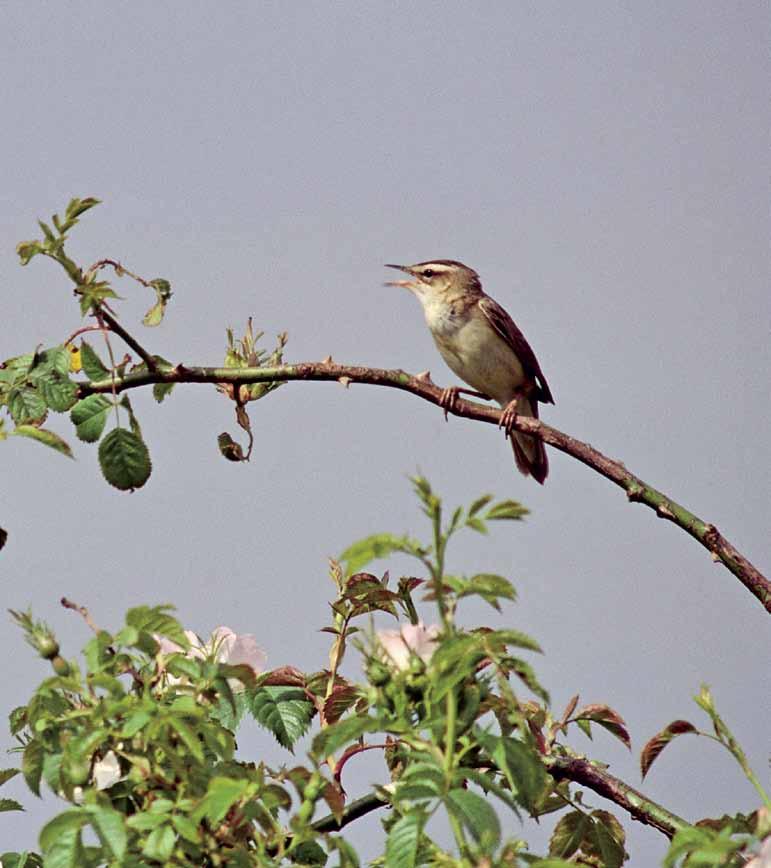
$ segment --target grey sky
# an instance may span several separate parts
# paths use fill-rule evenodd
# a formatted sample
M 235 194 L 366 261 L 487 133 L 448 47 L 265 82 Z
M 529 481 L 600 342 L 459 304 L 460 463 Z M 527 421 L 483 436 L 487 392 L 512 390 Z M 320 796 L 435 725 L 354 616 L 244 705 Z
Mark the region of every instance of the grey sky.
M 19 268 L 13 246 L 74 194 L 105 200 L 78 228 L 71 247 L 86 262 L 110 254 L 147 277 L 166 276 L 176 292 L 166 322 L 145 341 L 174 362 L 219 363 L 227 324 L 240 329 L 249 314 L 269 334 L 289 330 L 287 356 L 431 371 L 438 384 L 455 382 L 435 351 L 414 298 L 384 286 L 383 262 L 448 257 L 467 261 L 522 328 L 538 355 L 558 403 L 543 414 L 549 423 L 597 446 L 714 523 L 761 568 L 769 566 L 769 202 L 768 5 L 760 2 L 551 3 L 9 3 L 0 12 L 3 132 L 0 138 L 0 358 L 64 339 L 79 323 L 66 280 L 49 262 Z M 675 717 L 699 718 L 689 698 L 706 680 L 764 782 L 768 780 L 769 623 L 760 606 L 699 547 L 579 464 L 551 451 L 552 473 L 544 489 L 516 474 L 508 445 L 491 428 L 453 419 L 410 396 L 367 387 L 292 383 L 253 408 L 257 455 L 249 466 L 230 466 L 216 452 L 216 434 L 235 430 L 230 406 L 210 387 L 179 388 L 161 408 L 147 395 L 133 397 L 153 456 L 155 473 L 144 491 L 122 496 L 100 480 L 94 449 L 79 443 L 75 464 L 26 441 L 0 443 L 3 477 L 0 522 L 11 534 L 0 560 L 3 607 L 27 607 L 54 624 L 70 656 L 86 639 L 83 624 L 56 604 L 63 593 L 88 606 L 99 623 L 112 628 L 129 605 L 173 600 L 185 624 L 204 634 L 221 622 L 259 637 L 273 664 L 317 668 L 326 652 L 326 558 L 367 532 L 424 530 L 405 476 L 419 467 L 452 504 L 486 491 L 521 500 L 533 510 L 528 522 L 460 543 L 450 558 L 455 569 L 503 571 L 516 582 L 521 600 L 502 619 L 538 637 L 547 655 L 534 663 L 559 709 L 575 691 L 586 701 L 608 701 L 626 718 L 634 739 L 633 757 L 604 735 L 572 742 L 634 785 L 637 751 L 648 737 Z M 684 739 L 661 758 L 643 789 L 689 819 L 755 807 L 754 792 L 712 742 Z M 7 708 L 25 702 L 28 682 L 46 673 L 10 627 L 2 632 Z M 2 820 L 2 849 L 34 845 L 36 830 L 55 808 L 9 786 L 2 794 L 22 798 L 29 812 Z M 662 837 L 620 817 L 629 830 L 633 866 L 651 865 L 665 849 Z M 281 756 L 265 733 L 246 727 L 238 739 L 245 755 Z M 348 789 L 354 797 L 383 772 L 371 755 L 350 771 Z M 125 284 L 124 321 L 135 325 L 151 299 Z M 471 605 L 468 623 L 490 617 Z

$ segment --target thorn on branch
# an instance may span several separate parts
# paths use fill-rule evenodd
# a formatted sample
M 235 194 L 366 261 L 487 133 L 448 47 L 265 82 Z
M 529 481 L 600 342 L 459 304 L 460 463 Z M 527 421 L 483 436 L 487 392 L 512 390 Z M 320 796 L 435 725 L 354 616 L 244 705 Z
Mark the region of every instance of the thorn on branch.
M 656 512 L 659 517 L 674 520 L 675 514 L 667 503 L 659 503 L 656 508 Z

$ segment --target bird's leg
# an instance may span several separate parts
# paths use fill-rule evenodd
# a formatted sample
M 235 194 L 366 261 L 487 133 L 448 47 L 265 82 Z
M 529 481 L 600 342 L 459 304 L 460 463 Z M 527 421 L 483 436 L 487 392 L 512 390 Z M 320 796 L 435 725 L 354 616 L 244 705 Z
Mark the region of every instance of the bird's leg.
M 468 389 L 453 386 L 442 390 L 439 402 L 439 406 L 443 409 L 445 418 L 448 421 L 448 413 L 455 411 L 459 394 L 464 394 L 480 398 L 484 400 L 490 400 L 490 397 L 480 392 Z
M 518 416 L 517 409 L 517 404 L 520 396 L 518 394 L 503 408 L 498 427 L 504 429 L 506 438 L 510 438 Z

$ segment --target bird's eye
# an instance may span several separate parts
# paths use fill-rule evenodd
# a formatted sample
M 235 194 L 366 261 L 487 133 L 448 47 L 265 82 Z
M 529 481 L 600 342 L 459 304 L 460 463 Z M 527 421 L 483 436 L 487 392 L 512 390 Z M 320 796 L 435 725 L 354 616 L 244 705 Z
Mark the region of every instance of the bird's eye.
M 425 269 L 423 272 L 423 276 L 430 279 L 431 278 L 435 275 L 435 271 L 431 269 Z

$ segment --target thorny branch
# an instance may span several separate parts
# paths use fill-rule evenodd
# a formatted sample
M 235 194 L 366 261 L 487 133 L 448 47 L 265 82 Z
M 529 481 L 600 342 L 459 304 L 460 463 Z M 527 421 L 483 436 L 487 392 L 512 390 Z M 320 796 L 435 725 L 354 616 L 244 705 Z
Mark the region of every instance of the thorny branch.
M 677 831 L 689 825 L 687 821 L 672 813 L 643 794 L 588 760 L 581 758 L 552 756 L 543 758 L 547 769 L 556 780 L 569 780 L 586 787 L 622 808 L 635 820 L 655 828 L 671 839 Z M 315 830 L 321 832 L 337 831 L 362 816 L 387 804 L 381 795 L 372 793 L 350 803 L 344 812 L 339 823 L 332 814 L 313 823 Z
M 622 463 L 609 458 L 588 444 L 574 438 L 536 419 L 521 416 L 516 418 L 513 428 L 540 438 L 547 444 L 579 460 L 624 490 L 630 502 L 642 503 L 655 511 L 658 516 L 672 522 L 689 534 L 708 550 L 714 560 L 726 566 L 761 604 L 771 614 L 771 582 L 723 536 L 715 526 L 703 520 L 658 490 L 627 470 Z M 433 404 L 440 405 L 442 390 L 433 383 L 428 375 L 413 376 L 401 370 L 389 370 L 336 364 L 329 360 L 271 367 L 237 368 L 189 367 L 182 365 L 126 374 L 118 378 L 80 384 L 80 398 L 98 392 L 122 391 L 157 383 L 175 383 L 250 384 L 260 382 L 293 381 L 337 381 L 347 386 L 353 383 L 385 386 L 409 392 Z M 450 411 L 453 415 L 496 425 L 500 424 L 501 410 L 459 398 Z

